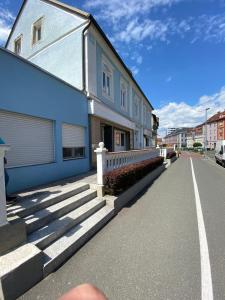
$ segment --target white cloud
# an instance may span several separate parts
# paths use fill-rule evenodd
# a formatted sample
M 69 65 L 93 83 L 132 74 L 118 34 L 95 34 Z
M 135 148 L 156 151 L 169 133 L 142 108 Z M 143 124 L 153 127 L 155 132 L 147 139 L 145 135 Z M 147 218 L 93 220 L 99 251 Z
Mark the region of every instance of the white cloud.
M 143 21 L 139 21 L 139 20 L 140 19 L 136 18 L 128 22 L 126 26 L 122 31 L 115 33 L 114 38 L 116 40 L 122 42 L 130 43 L 131 41 L 138 42 L 139 42 L 145 39 L 145 38 L 149 38 L 151 40 L 158 40 L 165 41 L 168 29 L 168 24 L 164 23 L 159 20 L 153 20 L 147 19 Z
M 131 60 L 135 61 L 138 65 L 141 65 L 143 61 L 143 57 L 137 52 L 134 52 L 131 57 Z
M 143 58 L 140 54 L 137 58 L 137 62 L 138 64 L 142 64 L 143 60 Z
M 150 51 L 154 48 L 152 47 L 154 46 L 150 45 L 145 48 L 149 51 Z
M 6 41 L 11 30 L 12 23 L 15 18 L 9 10 L 1 8 L 0 15 L 0 44 L 2 44 Z
M 10 26 L 6 24 L 3 20 L 0 19 L 0 44 L 5 42 L 10 32 Z
M 159 133 L 164 136 L 166 128 L 175 127 L 192 127 L 202 123 L 205 121 L 205 109 L 209 107 L 208 115 L 211 116 L 219 111 L 224 111 L 225 107 L 225 85 L 219 92 L 212 95 L 204 95 L 198 100 L 197 104 L 192 106 L 184 102 L 177 103 L 173 101 L 154 112 L 159 116 L 160 124 L 160 128 Z
M 193 43 L 199 40 L 219 42 L 225 42 L 225 14 L 223 13 L 215 15 L 202 15 L 195 17 L 191 17 L 184 19 L 167 18 L 157 19 L 153 18 L 155 9 L 161 9 L 161 12 L 171 6 L 189 0 L 112 0 L 108 1 L 102 0 L 86 0 L 84 3 L 84 8 L 94 12 L 98 19 L 103 20 L 112 26 L 112 35 L 111 39 L 113 42 L 138 43 L 146 39 L 152 41 L 157 40 L 169 43 L 171 37 L 175 35 L 183 38 L 189 35 L 190 42 Z
M 172 78 L 172 76 L 170 76 L 166 78 L 166 81 L 167 83 L 171 82 Z
M 218 14 L 212 16 L 204 15 L 200 16 L 197 23 L 193 25 L 195 35 L 195 39 L 194 41 L 200 40 L 207 41 L 221 42 L 225 42 L 225 14 Z
M 132 42 L 137 43 L 147 39 L 150 41 L 154 41 L 157 40 L 163 42 L 169 42 L 172 36 L 176 35 L 177 36 L 183 38 L 189 35 L 190 42 L 193 43 L 199 40 L 218 43 L 225 42 L 225 13 L 220 15 L 216 15 L 210 16 L 202 15 L 196 18 L 189 17 L 188 19 L 178 20 L 172 18 L 168 18 L 163 20 L 150 19 L 147 17 L 140 20 L 138 17 L 128 21 L 124 24 L 118 26 L 113 35 L 115 41 L 123 42 L 128 43 Z
M 122 0 L 124 1 L 118 0 L 112 0 L 108 1 L 102 0 L 86 0 L 84 4 L 84 8 L 88 10 L 90 9 L 94 9 L 98 10 L 97 17 L 111 22 L 116 23 L 121 20 L 127 19 L 131 19 L 138 14 L 143 15 L 150 12 L 153 8 L 170 6 L 176 3 L 180 2 L 185 0 Z
M 135 66 L 132 66 L 131 69 L 131 71 L 133 75 L 137 75 L 139 72 L 139 68 Z

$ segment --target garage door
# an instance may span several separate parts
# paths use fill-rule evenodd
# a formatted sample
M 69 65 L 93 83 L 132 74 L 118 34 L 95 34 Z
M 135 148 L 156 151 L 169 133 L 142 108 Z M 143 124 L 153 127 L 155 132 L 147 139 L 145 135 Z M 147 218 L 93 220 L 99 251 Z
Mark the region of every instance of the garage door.
M 26 115 L 9 112 L 4 111 L 0 110 L 0 136 L 5 142 L 11 146 L 11 150 L 7 153 L 8 167 L 22 166 L 39 164 L 48 163 L 54 161 L 54 145 L 53 122 L 49 120 L 40 118 L 33 117 Z

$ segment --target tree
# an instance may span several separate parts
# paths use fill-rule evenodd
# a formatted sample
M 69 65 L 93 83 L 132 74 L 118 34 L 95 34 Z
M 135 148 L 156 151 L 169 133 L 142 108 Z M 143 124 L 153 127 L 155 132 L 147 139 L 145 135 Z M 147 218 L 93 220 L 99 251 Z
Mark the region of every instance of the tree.
M 199 142 L 195 142 L 193 145 L 194 148 L 198 147 L 202 147 L 202 144 Z

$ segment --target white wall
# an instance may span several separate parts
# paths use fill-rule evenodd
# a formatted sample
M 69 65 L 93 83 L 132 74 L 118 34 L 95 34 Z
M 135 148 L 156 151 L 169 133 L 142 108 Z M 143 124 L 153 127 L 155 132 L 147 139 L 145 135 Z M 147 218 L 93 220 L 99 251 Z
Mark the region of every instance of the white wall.
M 68 35 L 62 39 L 41 51 L 36 55 L 31 58 L 30 61 L 39 66 L 70 84 L 76 87 L 81 90 L 83 87 L 83 82 L 82 51 L 82 27 L 76 31 Z
M 41 0 L 31 0 L 27 2 L 19 19 L 12 35 L 7 48 L 12 51 L 14 51 L 14 41 L 18 36 L 22 35 L 22 45 L 21 56 L 29 60 L 48 71 L 56 76 L 80 89 L 82 88 L 82 30 L 87 22 L 87 20 L 58 8 Z M 42 35 L 42 40 L 32 46 L 32 29 L 33 23 L 36 21 L 43 16 Z

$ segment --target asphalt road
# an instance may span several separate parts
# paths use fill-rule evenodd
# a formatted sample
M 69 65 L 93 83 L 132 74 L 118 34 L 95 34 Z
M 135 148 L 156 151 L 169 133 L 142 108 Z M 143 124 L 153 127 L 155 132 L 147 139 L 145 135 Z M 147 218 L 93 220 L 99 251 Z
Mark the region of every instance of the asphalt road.
M 222 167 L 217 165 L 211 160 L 204 160 L 198 155 L 186 153 L 167 170 L 139 197 L 128 207 L 126 207 L 82 248 L 62 267 L 25 294 L 21 299 L 56 299 L 71 288 L 81 283 L 88 282 L 98 286 L 111 300 L 128 300 L 163 299 L 213 300 L 210 296 L 204 299 L 201 295 L 203 290 L 208 291 L 210 286 L 201 283 L 202 278 L 211 278 L 214 299 L 225 300 L 225 171 Z M 199 237 L 199 227 L 196 206 L 196 191 L 194 191 L 193 178 L 191 167 L 190 156 L 192 156 L 194 170 L 202 211 L 208 249 L 204 248 L 204 244 Z M 209 254 L 208 259 L 211 275 L 204 259 L 207 255 L 207 249 Z

